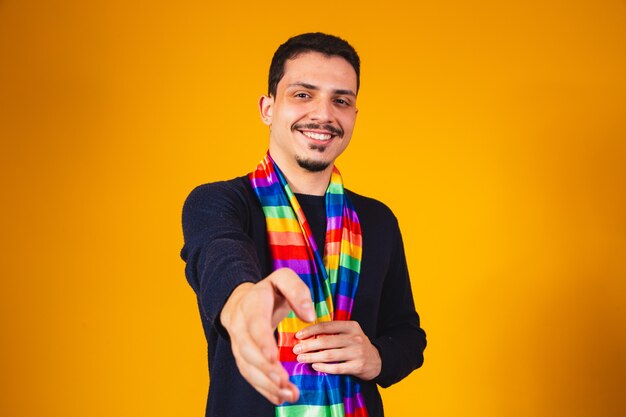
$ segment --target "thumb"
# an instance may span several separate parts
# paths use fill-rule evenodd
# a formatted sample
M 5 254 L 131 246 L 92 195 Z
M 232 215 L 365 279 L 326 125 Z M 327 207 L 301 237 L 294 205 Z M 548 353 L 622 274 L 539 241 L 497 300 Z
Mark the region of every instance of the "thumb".
M 270 274 L 272 284 L 276 292 L 282 295 L 291 308 L 300 319 L 307 322 L 311 322 L 315 320 L 316 316 L 309 288 L 295 272 L 288 268 L 281 268 Z

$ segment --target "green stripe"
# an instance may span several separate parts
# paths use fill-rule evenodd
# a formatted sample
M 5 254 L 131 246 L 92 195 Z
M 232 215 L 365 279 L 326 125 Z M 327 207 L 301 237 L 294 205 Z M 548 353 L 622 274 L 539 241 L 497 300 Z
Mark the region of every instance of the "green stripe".
M 276 417 L 343 417 L 345 416 L 343 403 L 328 406 L 310 405 L 289 405 L 276 407 Z
M 328 187 L 327 190 L 328 193 L 337 194 L 343 194 L 343 187 L 341 183 L 335 183 L 331 182 Z
M 322 317 L 329 314 L 328 306 L 325 301 L 323 301 L 315 304 L 316 316 L 317 318 Z M 293 310 L 290 310 L 290 311 L 286 317 L 291 318 L 297 318 L 297 316 Z
M 320 302 L 315 305 L 316 314 L 318 318 L 329 314 L 327 303 L 325 301 Z
M 296 219 L 295 214 L 291 206 L 264 206 L 263 209 L 266 218 L 270 218 L 283 219 L 287 218 L 292 219 Z
M 339 265 L 345 268 L 347 268 L 358 273 L 360 270 L 361 264 L 361 260 L 351 256 L 342 252 L 340 255 L 339 261 Z

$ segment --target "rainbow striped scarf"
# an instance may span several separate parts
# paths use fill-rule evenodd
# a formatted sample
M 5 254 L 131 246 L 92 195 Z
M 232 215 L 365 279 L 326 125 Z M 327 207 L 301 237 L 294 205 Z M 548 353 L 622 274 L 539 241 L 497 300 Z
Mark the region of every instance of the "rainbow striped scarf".
M 249 174 L 251 184 L 261 203 L 266 219 L 268 238 L 274 269 L 288 267 L 295 271 L 310 288 L 317 316 L 316 323 L 334 320 L 349 320 L 358 283 L 361 263 L 362 244 L 360 223 L 351 203 L 345 194 L 340 173 L 335 167 L 325 196 L 327 220 L 324 254 L 322 258 L 303 212 L 296 198 L 279 169 L 268 153 L 255 171 Z M 299 363 L 292 350 L 296 342 L 295 333 L 311 324 L 299 320 L 292 311 L 278 326 L 279 357 L 291 380 L 300 389 L 300 397 L 296 403 L 285 403 L 276 407 L 276 417 L 368 417 L 358 380 L 350 376 L 328 374 L 315 371 L 310 364 Z

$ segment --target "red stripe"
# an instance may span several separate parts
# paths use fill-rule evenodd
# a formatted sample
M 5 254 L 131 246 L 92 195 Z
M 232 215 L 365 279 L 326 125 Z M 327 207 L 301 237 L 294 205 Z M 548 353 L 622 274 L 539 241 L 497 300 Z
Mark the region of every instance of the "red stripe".
M 350 319 L 350 313 L 344 310 L 335 310 L 334 313 L 333 319 L 336 320 L 341 320 L 345 321 Z
M 329 242 L 339 242 L 341 241 L 342 231 L 341 229 L 332 229 L 327 231 L 326 236 L 326 241 Z
M 287 246 L 272 245 L 272 254 L 274 259 L 283 260 L 306 260 L 310 259 L 308 251 L 305 246 L 301 246 L 285 245 Z
M 279 347 L 279 358 L 281 362 L 297 362 L 297 355 L 293 353 L 292 348 L 293 347 Z
M 355 408 L 353 414 L 350 415 L 353 417 L 368 417 L 367 409 L 363 407 L 364 408 Z M 348 416 L 346 413 L 346 417 Z
M 354 245 L 362 247 L 362 236 L 360 233 L 360 228 L 356 231 L 351 231 L 353 230 L 348 229 L 348 235 L 346 239 L 347 240 L 351 241 Z

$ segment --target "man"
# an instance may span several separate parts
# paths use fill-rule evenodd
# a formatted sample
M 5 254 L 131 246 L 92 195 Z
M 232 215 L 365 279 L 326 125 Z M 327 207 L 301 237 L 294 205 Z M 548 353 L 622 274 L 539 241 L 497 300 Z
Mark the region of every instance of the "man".
M 270 129 L 269 152 L 253 173 L 246 176 L 198 187 L 189 195 L 183 210 L 184 247 L 180 255 L 187 262 L 186 275 L 197 296 L 209 350 L 210 384 L 206 415 L 223 417 L 306 416 L 384 416 L 377 384 L 386 387 L 402 379 L 422 364 L 426 340 L 414 307 L 401 237 L 395 217 L 384 204 L 345 190 L 334 162 L 349 144 L 356 119 L 360 64 L 356 51 L 339 37 L 311 32 L 291 38 L 277 49 L 270 67 L 268 95 L 259 99 L 261 118 Z

